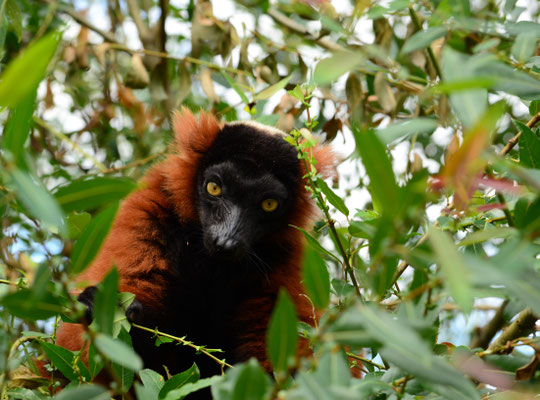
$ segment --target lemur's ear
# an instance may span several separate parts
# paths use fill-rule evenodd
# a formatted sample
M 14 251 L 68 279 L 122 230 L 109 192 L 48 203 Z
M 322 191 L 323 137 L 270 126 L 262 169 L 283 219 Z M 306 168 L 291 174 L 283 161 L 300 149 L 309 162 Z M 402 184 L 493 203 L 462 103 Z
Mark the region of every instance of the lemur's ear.
M 173 130 L 175 133 L 175 150 L 180 154 L 191 151 L 200 152 L 206 151 L 211 145 L 220 129 L 220 125 L 214 115 L 201 111 L 197 119 L 187 107 L 183 107 L 173 115 Z

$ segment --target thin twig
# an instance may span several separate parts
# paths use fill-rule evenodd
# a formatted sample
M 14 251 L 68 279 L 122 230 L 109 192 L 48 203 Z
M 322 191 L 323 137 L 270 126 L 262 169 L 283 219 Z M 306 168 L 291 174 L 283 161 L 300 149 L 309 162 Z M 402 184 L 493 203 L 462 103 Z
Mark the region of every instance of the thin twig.
M 317 38 L 312 35 L 307 28 L 302 25 L 296 21 L 288 17 L 276 9 L 271 7 L 267 10 L 267 14 L 271 16 L 275 21 L 289 29 L 303 36 L 317 44 L 327 49 L 333 51 L 337 51 L 345 49 L 340 45 L 334 42 L 326 37 Z
M 443 77 L 440 66 L 431 46 L 432 45 L 428 45 L 426 49 L 431 62 L 432 62 L 434 68 L 441 81 L 443 80 Z M 409 13 L 414 24 L 418 31 L 423 31 L 423 29 L 417 15 L 412 6 L 409 6 Z
M 141 13 L 137 1 L 133 0 L 126 0 L 127 5 L 129 13 L 137 29 L 140 38 L 142 43 L 151 38 L 151 31 L 141 18 Z
M 48 131 L 61 140 L 71 145 L 75 151 L 85 158 L 91 161 L 98 168 L 102 171 L 107 170 L 106 166 L 99 161 L 93 156 L 80 147 L 77 143 L 74 142 L 68 137 L 63 133 L 59 131 L 53 127 L 45 121 L 38 117 L 34 115 L 33 121 L 40 126 Z
M 233 366 L 225 361 L 225 359 L 220 359 L 216 357 L 206 350 L 204 346 L 195 345 L 195 344 L 183 338 L 178 337 L 167 334 L 160 331 L 156 327 L 156 329 L 149 328 L 133 323 L 131 325 L 136 328 L 142 330 L 155 334 L 157 336 L 161 336 L 178 342 L 184 345 L 192 348 L 198 352 L 202 353 L 209 357 L 215 361 L 223 367 L 233 368 Z
M 500 156 L 504 156 L 509 153 L 512 149 L 518 142 L 522 132 L 520 130 L 515 136 L 511 138 L 501 151 L 499 153 Z M 540 120 L 540 112 L 536 114 L 526 123 L 527 127 L 531 128 L 535 126 Z
M 137 53 L 174 60 L 181 62 L 207 66 L 209 68 L 214 69 L 220 71 L 222 70 L 236 74 L 243 75 L 248 75 L 249 73 L 245 71 L 230 67 L 220 66 L 216 64 L 203 60 L 191 57 L 177 57 L 167 53 L 159 51 L 144 49 L 132 49 L 122 44 L 116 43 L 110 45 L 109 49 L 124 51 L 131 54 Z
M 504 302 L 500 305 L 495 314 L 489 322 L 482 328 L 477 331 L 470 344 L 469 348 L 487 348 L 496 333 L 502 328 L 505 323 L 504 313 L 505 309 L 509 302 L 508 300 L 504 300 Z
M 87 28 L 101 36 L 108 42 L 115 43 L 120 43 L 112 33 L 103 30 L 99 28 L 86 19 L 83 15 L 79 13 L 72 8 L 59 3 L 57 11 L 61 12 L 68 15 L 81 25 Z M 50 0 L 40 0 L 52 5 L 56 2 Z
M 99 171 L 99 174 L 108 174 L 117 172 L 131 168 L 136 167 L 138 167 L 146 164 L 158 158 L 163 156 L 166 152 L 160 152 L 155 154 L 154 154 L 147 157 L 122 166 L 110 168 L 102 171 Z
M 360 361 L 363 363 L 372 365 L 381 370 L 385 370 L 386 369 L 385 366 L 378 364 L 371 360 L 364 357 L 362 357 L 350 352 L 346 352 L 346 355 L 350 358 L 352 358 Z

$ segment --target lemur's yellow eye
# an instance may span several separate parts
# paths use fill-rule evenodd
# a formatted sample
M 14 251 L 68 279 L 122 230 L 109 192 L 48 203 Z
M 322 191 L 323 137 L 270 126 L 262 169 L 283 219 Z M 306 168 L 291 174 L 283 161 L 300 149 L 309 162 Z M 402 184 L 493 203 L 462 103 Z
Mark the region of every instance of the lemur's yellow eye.
M 272 212 L 276 210 L 278 206 L 278 201 L 274 199 L 266 199 L 262 201 L 261 206 L 264 211 L 268 212 Z
M 222 191 L 221 187 L 217 184 L 214 182 L 208 182 L 206 188 L 208 193 L 213 196 L 217 197 L 221 195 Z

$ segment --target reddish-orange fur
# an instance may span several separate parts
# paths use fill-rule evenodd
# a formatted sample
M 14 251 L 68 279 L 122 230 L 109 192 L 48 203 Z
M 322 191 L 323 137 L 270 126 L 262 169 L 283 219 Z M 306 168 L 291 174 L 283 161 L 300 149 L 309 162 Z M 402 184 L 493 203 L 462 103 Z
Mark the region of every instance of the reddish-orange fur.
M 212 144 L 221 127 L 214 116 L 202 113 L 198 119 L 185 109 L 174 116 L 174 127 L 176 134 L 174 153 L 150 170 L 143 180 L 143 187 L 126 198 L 122 204 L 111 230 L 98 256 L 79 279 L 93 285 L 100 282 L 113 265 L 117 266 L 120 276 L 120 291 L 134 293 L 139 301 L 156 309 L 162 306 L 162 288 L 168 284 L 165 280 L 141 281 L 134 282 L 125 278 L 137 272 L 147 272 L 151 270 L 167 270 L 169 266 L 156 249 L 139 240 L 141 236 L 158 241 L 160 236 L 147 222 L 146 216 L 149 212 L 159 217 L 167 209 L 173 207 L 180 221 L 198 221 L 198 215 L 195 208 L 195 177 L 203 154 Z M 243 338 L 240 352 L 247 358 L 254 356 L 270 371 L 271 367 L 267 358 L 264 333 L 274 304 L 267 299 L 274 298 L 280 287 L 285 287 L 294 301 L 300 320 L 313 324 L 313 309 L 305 297 L 301 283 L 300 268 L 304 241 L 302 233 L 288 226 L 275 235 L 276 240 L 285 240 L 293 250 L 287 264 L 277 271 L 269 271 L 268 282 L 260 296 L 241 304 L 234 323 L 240 326 L 249 326 Z M 297 194 L 290 224 L 307 228 L 317 213 L 309 193 L 304 190 L 304 182 L 298 182 L 301 187 Z M 65 323 L 59 328 L 57 344 L 72 350 L 79 350 L 83 345 L 81 325 Z M 329 149 L 318 145 L 314 150 L 318 171 L 327 172 L 333 167 L 334 159 Z M 173 318 L 183 318 L 181 312 Z

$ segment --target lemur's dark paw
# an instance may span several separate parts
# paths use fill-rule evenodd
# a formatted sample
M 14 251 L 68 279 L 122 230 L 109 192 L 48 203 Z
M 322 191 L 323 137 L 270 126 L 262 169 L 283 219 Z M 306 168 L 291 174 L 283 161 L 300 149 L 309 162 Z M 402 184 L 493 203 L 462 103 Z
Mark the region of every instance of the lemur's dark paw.
M 78 301 L 86 306 L 85 315 L 85 319 L 88 324 L 92 323 L 93 317 L 94 298 L 97 290 L 96 286 L 88 286 L 77 298 Z
M 143 304 L 135 298 L 130 305 L 126 310 L 126 316 L 129 322 L 131 323 L 135 323 L 140 324 L 143 320 Z

